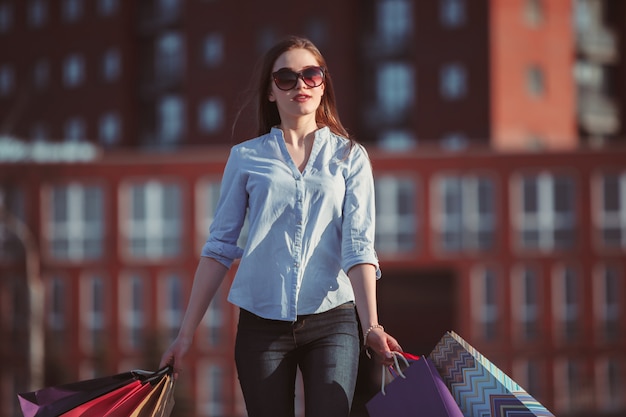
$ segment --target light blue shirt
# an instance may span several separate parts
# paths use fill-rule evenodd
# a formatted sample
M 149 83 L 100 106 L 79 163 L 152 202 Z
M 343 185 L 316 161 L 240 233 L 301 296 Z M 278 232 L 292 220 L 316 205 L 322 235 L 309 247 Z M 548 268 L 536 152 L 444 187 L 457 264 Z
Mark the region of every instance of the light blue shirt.
M 357 144 L 350 149 L 350 141 L 332 133 L 328 127 L 316 131 L 310 156 L 303 173 L 299 171 L 289 154 L 281 130 L 274 127 L 270 133 L 232 147 L 224 172 L 220 197 L 208 239 L 202 250 L 202 256 L 213 258 L 229 268 L 235 259 L 241 259 L 228 296 L 230 302 L 261 317 L 278 320 L 295 321 L 298 315 L 319 313 L 355 299 L 352 287 L 346 273 L 352 266 L 365 263 L 374 265 L 380 278 L 380 270 L 374 247 L 375 206 L 373 177 L 370 160 L 364 148 Z M 245 249 L 237 247 L 237 241 L 247 213 L 249 224 L 249 234 Z

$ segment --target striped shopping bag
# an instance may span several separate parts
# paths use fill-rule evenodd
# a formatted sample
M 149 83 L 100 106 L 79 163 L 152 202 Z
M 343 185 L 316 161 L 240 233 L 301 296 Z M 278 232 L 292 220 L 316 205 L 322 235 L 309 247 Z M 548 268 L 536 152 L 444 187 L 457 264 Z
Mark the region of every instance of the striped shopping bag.
M 513 380 L 457 334 L 453 332 L 447 332 L 440 340 L 428 357 L 432 362 L 455 399 L 465 417 L 530 417 L 534 416 L 549 417 L 555 416 L 531 396 Z

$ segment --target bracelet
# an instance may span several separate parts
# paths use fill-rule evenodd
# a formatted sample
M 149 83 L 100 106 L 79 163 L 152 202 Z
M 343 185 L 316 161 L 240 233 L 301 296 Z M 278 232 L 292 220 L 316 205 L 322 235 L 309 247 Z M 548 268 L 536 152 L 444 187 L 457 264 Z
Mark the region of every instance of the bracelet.
M 371 331 L 377 328 L 382 330 L 383 331 L 384 331 L 384 327 L 383 326 L 379 324 L 375 324 L 375 325 L 370 326 L 365 333 L 363 341 L 364 341 L 364 345 L 367 346 L 367 339 Z

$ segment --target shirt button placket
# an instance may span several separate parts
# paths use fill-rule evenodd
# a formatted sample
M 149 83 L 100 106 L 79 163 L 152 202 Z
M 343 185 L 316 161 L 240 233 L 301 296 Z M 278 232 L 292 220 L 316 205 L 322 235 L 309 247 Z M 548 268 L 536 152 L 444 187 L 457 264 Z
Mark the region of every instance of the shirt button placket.
M 296 182 L 295 203 L 295 217 L 296 223 L 294 239 L 293 258 L 294 272 L 293 281 L 295 298 L 294 299 L 294 315 L 297 316 L 297 301 L 299 296 L 301 273 L 302 242 L 303 234 L 303 204 L 302 206 L 303 184 L 302 177 L 299 175 L 295 177 Z

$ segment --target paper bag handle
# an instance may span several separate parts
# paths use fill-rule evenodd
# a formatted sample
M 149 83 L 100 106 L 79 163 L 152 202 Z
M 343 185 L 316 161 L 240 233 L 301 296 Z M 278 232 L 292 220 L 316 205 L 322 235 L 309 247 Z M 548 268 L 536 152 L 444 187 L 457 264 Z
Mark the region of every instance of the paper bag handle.
M 410 366 L 408 360 L 399 352 L 392 351 L 394 362 L 395 363 L 387 368 L 383 363 L 381 373 L 381 391 L 382 395 L 386 395 L 385 388 L 385 380 L 386 382 L 385 374 L 389 368 L 390 373 L 395 369 L 397 373 L 401 378 L 406 379 L 406 377 L 402 371 L 399 363 L 398 358 L 401 358 L 404 363 L 406 367 Z

